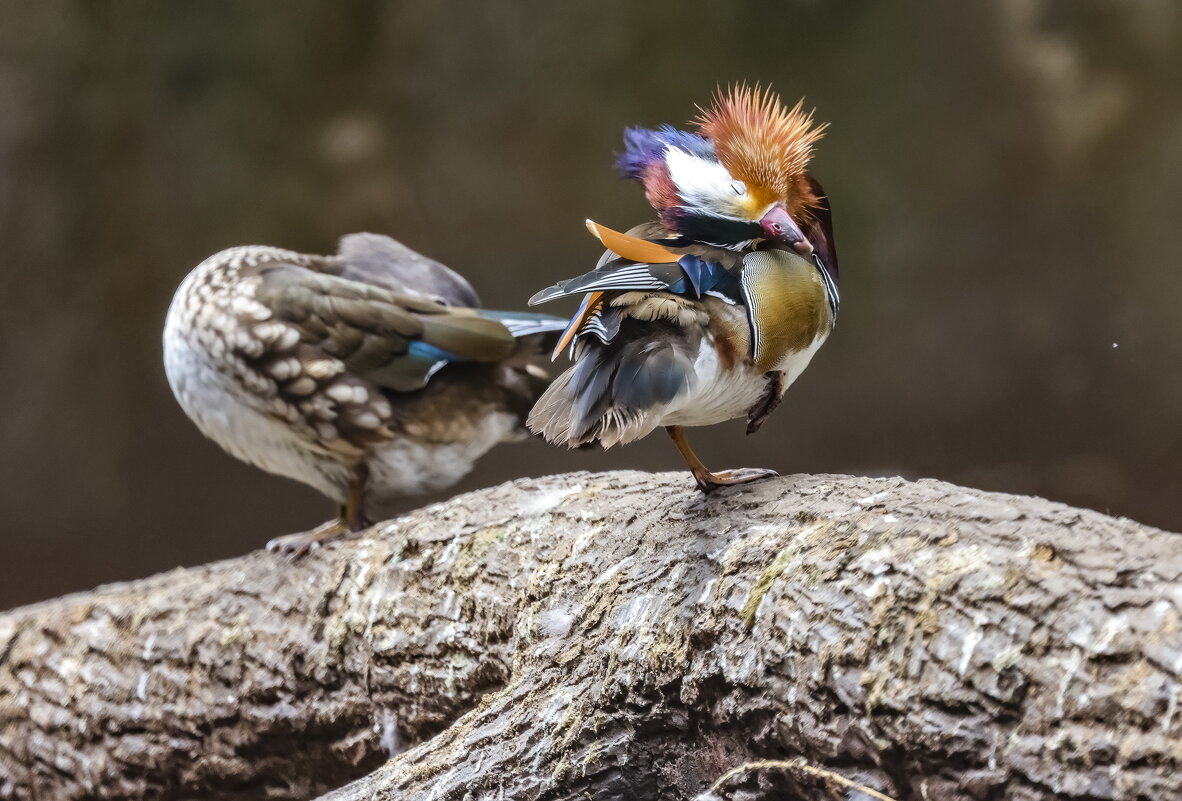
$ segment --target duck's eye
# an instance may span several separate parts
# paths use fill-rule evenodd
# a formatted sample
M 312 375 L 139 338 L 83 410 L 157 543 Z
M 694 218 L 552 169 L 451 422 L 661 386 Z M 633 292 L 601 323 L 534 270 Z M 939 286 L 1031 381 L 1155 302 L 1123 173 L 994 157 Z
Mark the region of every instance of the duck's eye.
M 746 189 L 744 183 L 736 181 L 731 183 L 730 186 L 736 195 L 741 196 L 745 193 Z

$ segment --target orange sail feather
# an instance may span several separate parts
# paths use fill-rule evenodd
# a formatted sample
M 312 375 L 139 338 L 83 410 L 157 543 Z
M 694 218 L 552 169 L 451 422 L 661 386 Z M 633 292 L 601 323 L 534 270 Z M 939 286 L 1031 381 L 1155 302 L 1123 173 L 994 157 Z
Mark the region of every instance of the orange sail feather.
M 586 226 L 601 242 L 609 250 L 626 259 L 640 263 L 657 264 L 677 262 L 681 256 L 658 244 L 619 232 L 587 219 Z

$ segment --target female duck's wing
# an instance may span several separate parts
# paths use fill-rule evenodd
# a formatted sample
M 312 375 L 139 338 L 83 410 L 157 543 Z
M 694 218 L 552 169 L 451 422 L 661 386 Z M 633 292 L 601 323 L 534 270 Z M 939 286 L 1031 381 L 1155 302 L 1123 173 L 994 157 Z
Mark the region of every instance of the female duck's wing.
M 306 359 L 334 361 L 342 371 L 385 389 L 408 392 L 422 387 L 439 368 L 451 361 L 495 362 L 508 356 L 515 349 L 515 338 L 505 324 L 472 308 L 450 306 L 418 296 L 388 291 L 378 286 L 284 264 L 271 264 L 260 271 L 259 300 L 272 310 L 276 321 L 295 331 Z
M 348 279 L 380 287 L 391 292 L 417 294 L 439 299 L 451 306 L 479 307 L 481 303 L 477 293 L 464 277 L 442 264 L 414 251 L 389 236 L 369 233 L 357 233 L 344 236 L 340 241 L 338 257 L 334 260 L 336 267 L 334 273 Z

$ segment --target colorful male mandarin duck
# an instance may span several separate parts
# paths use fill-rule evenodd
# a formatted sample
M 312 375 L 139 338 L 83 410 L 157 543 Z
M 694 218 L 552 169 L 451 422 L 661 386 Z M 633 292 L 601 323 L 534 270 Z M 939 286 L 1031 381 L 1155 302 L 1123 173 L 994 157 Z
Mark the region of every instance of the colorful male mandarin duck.
M 575 447 L 597 441 L 605 447 L 637 440 L 663 425 L 682 454 L 703 492 L 776 475 L 775 471 L 745 468 L 711 473 L 691 449 L 683 429 L 746 416 L 748 434 L 758 429 L 830 334 L 838 314 L 837 266 L 828 198 L 806 168 L 823 130 L 800 105 L 788 110 L 768 89 L 737 87 L 723 94 L 694 121 L 697 133 L 669 128 L 627 130 L 618 168 L 625 177 L 641 182 L 659 218 L 622 234 L 588 220 L 588 227 L 607 249 L 596 270 L 545 289 L 530 300 L 532 305 L 568 295 L 588 293 L 556 346 L 555 354 L 570 344 L 575 364 L 552 383 L 529 414 L 528 427 L 553 443 Z
M 180 405 L 202 432 L 234 456 L 271 472 L 308 484 L 340 504 L 339 517 L 313 530 L 272 540 L 267 547 L 298 556 L 323 541 L 366 527 L 368 509 L 393 497 L 447 488 L 469 472 L 477 458 L 500 442 L 526 438 L 522 420 L 549 380 L 533 360 L 551 347 L 568 321 L 543 315 L 481 310 L 476 292 L 460 275 L 382 235 L 354 234 L 342 238 L 338 256 L 307 255 L 265 246 L 234 247 L 209 257 L 184 280 L 171 303 L 163 336 L 167 378 Z

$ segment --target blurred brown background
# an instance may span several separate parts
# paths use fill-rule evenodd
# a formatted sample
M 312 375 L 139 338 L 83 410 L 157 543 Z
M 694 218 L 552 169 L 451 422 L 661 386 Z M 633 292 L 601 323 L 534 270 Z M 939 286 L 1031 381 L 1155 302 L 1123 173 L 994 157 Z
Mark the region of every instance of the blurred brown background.
M 624 125 L 684 122 L 719 82 L 770 80 L 789 101 L 803 95 L 832 126 L 814 166 L 834 201 L 843 283 L 843 314 L 837 332 L 761 434 L 748 440 L 739 421 L 695 435 L 710 465 L 933 476 L 989 489 L 1038 494 L 1182 530 L 1179 412 L 1182 405 L 1182 6 L 1172 0 L 979 0 L 956 2 L 740 2 L 130 3 L 39 1 L 0 7 L 0 607 L 247 551 L 280 534 L 318 524 L 331 509 L 314 491 L 242 465 L 199 436 L 172 400 L 161 368 L 160 330 L 172 290 L 202 257 L 230 245 L 256 242 L 326 253 L 343 232 L 386 232 L 467 274 L 490 306 L 520 306 L 535 289 L 588 268 L 600 252 L 581 224 L 585 216 L 625 229 L 647 213 L 640 189 L 617 180 L 609 167 Z M 520 476 L 584 468 L 682 469 L 666 438 L 656 437 L 610 453 L 566 453 L 532 442 L 495 451 L 460 490 Z

